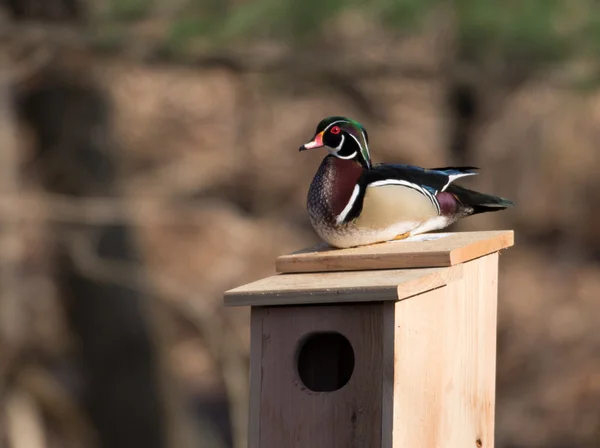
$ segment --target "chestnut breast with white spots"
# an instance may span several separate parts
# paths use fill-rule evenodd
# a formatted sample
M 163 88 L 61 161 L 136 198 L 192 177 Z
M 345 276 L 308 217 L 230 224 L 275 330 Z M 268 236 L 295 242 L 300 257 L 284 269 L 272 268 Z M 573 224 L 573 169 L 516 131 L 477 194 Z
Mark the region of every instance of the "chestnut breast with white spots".
M 310 186 L 307 199 L 307 208 L 312 223 L 315 228 L 336 226 L 336 219 L 344 209 L 350 200 L 356 184 L 362 173 L 363 169 L 360 164 L 352 160 L 344 160 L 331 156 L 327 156 L 321 164 Z

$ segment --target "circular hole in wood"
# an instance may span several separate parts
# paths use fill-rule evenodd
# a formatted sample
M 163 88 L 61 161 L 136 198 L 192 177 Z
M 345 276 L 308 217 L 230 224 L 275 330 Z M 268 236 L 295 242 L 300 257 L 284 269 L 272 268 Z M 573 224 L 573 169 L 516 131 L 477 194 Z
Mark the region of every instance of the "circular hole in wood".
M 330 392 L 338 390 L 348 383 L 352 375 L 355 363 L 354 352 L 352 346 L 346 337 L 336 332 L 320 332 L 308 335 L 300 343 L 297 358 L 297 368 L 299 376 L 302 382 L 309 390 L 317 392 Z

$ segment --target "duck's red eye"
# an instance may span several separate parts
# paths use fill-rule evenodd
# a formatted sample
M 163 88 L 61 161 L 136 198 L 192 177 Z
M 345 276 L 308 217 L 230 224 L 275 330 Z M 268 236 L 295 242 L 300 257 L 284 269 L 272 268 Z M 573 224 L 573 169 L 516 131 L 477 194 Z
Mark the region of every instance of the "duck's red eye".
M 330 131 L 332 134 L 336 134 L 336 135 L 340 133 L 341 131 L 340 127 L 336 126 L 332 127 Z

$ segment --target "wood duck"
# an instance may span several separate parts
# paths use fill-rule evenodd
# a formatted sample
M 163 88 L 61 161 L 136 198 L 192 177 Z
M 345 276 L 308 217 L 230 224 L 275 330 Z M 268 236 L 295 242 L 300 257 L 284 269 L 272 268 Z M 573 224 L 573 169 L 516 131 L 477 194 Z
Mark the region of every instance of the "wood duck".
M 366 129 L 359 122 L 340 116 L 324 118 L 318 125 L 312 140 L 300 147 L 299 151 L 325 147 L 329 153 L 322 162 L 309 188 L 307 202 L 307 208 L 311 223 L 318 235 L 332 247 L 345 248 L 403 239 L 410 236 L 444 228 L 464 217 L 480 213 L 501 210 L 514 205 L 510 200 L 476 192 L 453 184 L 458 178 L 479 174 L 471 171 L 477 167 L 451 167 L 427 169 L 409 165 L 395 164 L 382 164 L 372 165 Z

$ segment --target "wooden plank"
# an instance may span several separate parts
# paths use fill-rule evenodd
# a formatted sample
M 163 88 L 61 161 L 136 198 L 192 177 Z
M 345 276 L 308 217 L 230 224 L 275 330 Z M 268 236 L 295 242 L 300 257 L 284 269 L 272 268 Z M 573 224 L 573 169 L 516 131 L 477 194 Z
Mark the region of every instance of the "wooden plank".
M 317 246 L 279 257 L 276 261 L 276 271 L 282 273 L 319 272 L 336 271 L 436 267 L 450 266 L 465 262 L 509 247 L 514 244 L 514 232 L 506 230 L 498 231 L 466 232 L 419 235 L 408 240 L 385 243 L 346 249 L 334 249 L 323 243 Z M 441 235 L 438 239 L 422 241 L 423 238 L 434 238 Z
M 225 292 L 225 306 L 250 306 L 306 304 L 400 300 L 444 285 L 462 276 L 461 264 L 450 268 L 409 269 L 374 271 L 290 274 L 272 276 Z
M 395 359 L 393 447 L 425 446 L 435 448 L 494 447 L 494 431 L 497 285 L 497 271 L 498 253 L 465 263 L 462 279 L 421 295 L 418 300 L 407 300 L 395 303 Z
M 260 421 L 261 401 L 262 355 L 263 333 L 263 318 L 266 312 L 264 308 L 260 307 L 251 307 L 251 314 L 250 366 L 250 379 L 249 383 L 250 389 L 249 397 L 248 428 L 248 448 L 260 448 Z
M 283 447 L 314 448 L 382 447 L 383 378 L 393 376 L 390 372 L 384 375 L 384 365 L 393 370 L 393 352 L 391 345 L 387 354 L 383 353 L 383 337 L 384 303 L 366 303 L 317 307 L 266 307 L 262 321 L 262 362 L 260 424 L 260 448 L 279 448 Z M 315 392 L 307 388 L 300 379 L 297 366 L 298 350 L 308 334 L 331 331 L 340 333 L 347 338 L 353 348 L 355 361 L 350 381 L 339 389 L 331 392 Z
M 381 423 L 382 431 L 382 439 L 381 448 L 393 448 L 394 405 L 395 381 L 395 365 L 396 361 L 395 342 L 396 323 L 395 314 L 395 302 L 383 302 L 383 335 L 382 342 L 383 362 L 382 407 L 382 419 Z

